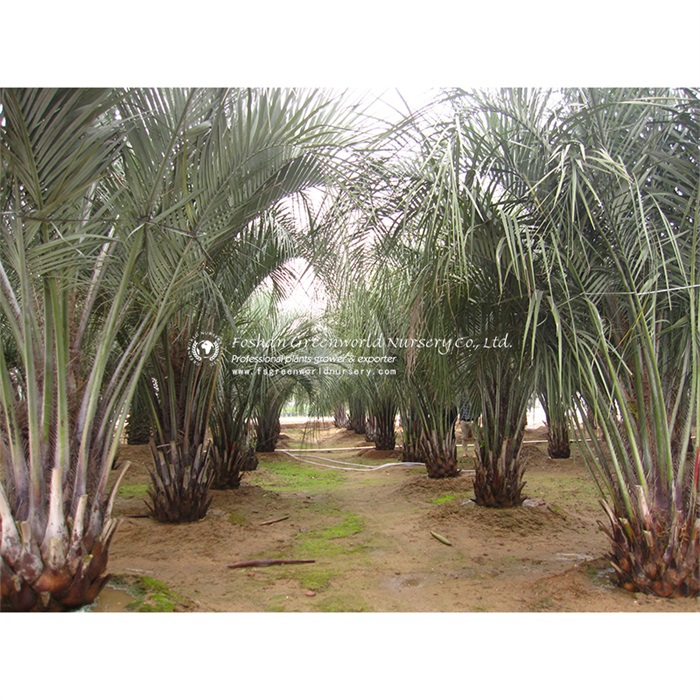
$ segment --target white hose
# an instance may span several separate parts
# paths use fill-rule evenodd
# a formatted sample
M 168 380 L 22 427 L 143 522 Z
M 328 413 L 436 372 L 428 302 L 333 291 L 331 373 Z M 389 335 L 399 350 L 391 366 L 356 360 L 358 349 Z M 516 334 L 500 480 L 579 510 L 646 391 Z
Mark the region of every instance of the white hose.
M 341 462 L 318 456 L 313 458 L 320 461 L 315 461 L 308 459 L 304 459 L 293 454 L 289 451 L 282 450 L 278 450 L 279 453 L 284 454 L 298 461 L 316 466 L 320 466 L 335 469 L 349 471 L 374 471 L 392 466 L 426 466 L 421 462 L 391 462 L 376 466 L 355 463 Z M 335 466 L 337 464 L 346 466 Z
M 369 445 L 368 447 L 319 448 L 307 448 L 288 450 L 276 450 L 277 453 L 284 454 L 300 462 L 317 466 L 346 471 L 358 471 L 362 472 L 375 471 L 393 466 L 425 466 L 424 462 L 391 462 L 376 466 L 366 465 L 355 463 L 343 462 L 320 456 L 315 456 L 314 459 L 320 461 L 313 461 L 309 459 L 303 459 L 291 452 L 316 452 L 348 450 L 362 450 L 375 449 Z M 549 441 L 545 440 L 533 440 L 523 441 L 523 444 L 545 443 Z M 475 473 L 475 470 L 471 470 L 461 469 L 460 473 Z M 474 442 L 467 445 L 474 446 Z
M 325 461 L 314 461 L 307 459 L 303 459 L 295 455 L 288 451 L 278 450 L 277 452 L 284 454 L 300 462 L 317 466 L 346 471 L 358 471 L 362 472 L 375 471 L 393 466 L 425 466 L 424 462 L 391 462 L 376 466 L 367 465 L 363 465 L 355 463 L 348 463 L 321 457 L 316 457 L 313 459 Z M 461 473 L 474 473 L 475 470 L 460 470 Z M 350 466 L 335 466 L 335 464 L 352 465 Z M 326 462 L 333 462 L 334 464 L 323 463 Z

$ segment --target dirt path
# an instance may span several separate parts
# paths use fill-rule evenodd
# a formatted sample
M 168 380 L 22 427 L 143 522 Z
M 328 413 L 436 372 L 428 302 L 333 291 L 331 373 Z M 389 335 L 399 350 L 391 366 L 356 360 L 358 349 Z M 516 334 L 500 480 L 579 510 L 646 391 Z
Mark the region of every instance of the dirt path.
M 142 447 L 124 447 L 121 457 L 135 463 L 117 500 L 116 513 L 126 517 L 113 541 L 109 569 L 124 582 L 143 575 L 162 583 L 177 599 L 176 609 L 207 611 L 450 611 L 698 611 L 697 600 L 660 600 L 616 588 L 604 556 L 608 546 L 596 522 L 602 516 L 592 484 L 580 457 L 555 462 L 547 459 L 542 445 L 526 446 L 528 503 L 522 508 L 506 510 L 484 509 L 472 504 L 472 477 L 468 473 L 451 480 L 429 480 L 421 467 L 396 466 L 372 472 L 334 470 L 303 464 L 280 453 L 262 457 L 260 466 L 237 491 L 217 491 L 206 519 L 186 525 L 164 525 L 142 516 L 147 477 L 148 451 Z M 244 559 L 313 558 L 314 564 L 230 570 L 227 565 Z M 312 443 L 327 446 L 362 446 L 362 439 L 351 433 L 327 427 Z M 379 464 L 395 460 L 395 454 L 358 451 L 332 453 L 332 459 Z M 302 427 L 286 425 L 284 447 L 299 446 Z M 103 607 L 113 601 L 114 592 L 107 591 L 101 598 Z M 444 536 L 452 546 L 441 543 L 431 532 Z M 267 525 L 261 523 L 286 516 L 285 520 Z

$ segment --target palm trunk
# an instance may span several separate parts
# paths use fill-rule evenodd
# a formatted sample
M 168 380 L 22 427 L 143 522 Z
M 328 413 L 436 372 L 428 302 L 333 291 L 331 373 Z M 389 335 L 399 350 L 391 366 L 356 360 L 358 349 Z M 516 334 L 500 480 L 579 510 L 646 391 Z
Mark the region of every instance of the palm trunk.
M 208 464 L 208 451 L 199 444 L 194 452 L 187 454 L 182 451 L 182 447 L 173 442 L 169 445 L 156 446 L 151 438 L 150 447 L 154 464 L 154 470 L 151 474 L 152 482 L 148 493 L 151 503 L 146 506 L 157 521 L 177 523 L 198 521 L 204 518 L 213 498 L 209 494 L 212 472 Z
M 420 438 L 420 449 L 427 472 L 429 478 L 440 479 L 458 476 L 461 471 L 457 464 L 456 439 L 453 428 L 446 432 L 434 429 L 423 431 Z
M 475 500 L 478 505 L 489 507 L 506 508 L 520 506 L 525 499 L 522 493 L 525 484 L 523 480 L 524 468 L 519 458 L 524 429 L 514 438 L 505 438 L 501 444 L 501 449 L 499 453 L 486 449 L 482 444 L 476 451 L 475 483 L 474 481 Z
M 553 459 L 569 459 L 571 454 L 568 427 L 566 421 L 552 421 L 549 416 L 547 419 L 548 427 L 548 456 Z
M 432 408 L 429 413 L 424 405 L 417 441 L 418 453 L 423 457 L 420 461 L 424 462 L 429 478 L 445 478 L 457 476 L 461 471 L 457 464 L 456 422 L 457 412 L 454 408 Z
M 281 433 L 280 414 L 271 411 L 258 416 L 256 426 L 256 442 L 255 451 L 261 453 L 274 452 Z
M 244 439 L 232 443 L 220 450 L 216 440 L 212 443 L 211 456 L 213 477 L 211 485 L 211 489 L 222 490 L 235 489 L 239 488 L 242 478 L 243 472 L 256 470 L 258 465 L 258 458 L 253 448 Z
M 30 522 L 13 520 L 9 504 L 0 488 L 1 549 L 0 554 L 0 611 L 21 612 L 46 611 L 56 612 L 72 610 L 93 603 L 110 578 L 106 571 L 109 547 L 118 524 L 111 516 L 114 495 L 125 470 L 121 474 L 107 502 L 100 507 L 98 503 L 88 512 L 88 495 L 80 497 L 71 526 L 66 523 L 61 527 L 63 505 L 59 469 L 53 469 L 50 494 L 53 525 L 49 524 L 44 539 L 37 539 Z
M 599 431 L 588 421 L 581 432 L 581 449 L 601 489 L 609 527 L 603 529 L 612 545 L 608 557 L 622 588 L 663 597 L 694 597 L 700 595 L 700 450 L 689 452 L 687 439 L 698 418 L 697 409 L 699 380 L 697 372 L 677 372 L 677 364 L 663 356 L 662 352 L 676 352 L 676 346 L 658 347 L 655 336 L 656 325 L 640 323 L 642 304 L 636 300 L 617 310 L 616 325 L 611 324 L 614 352 L 602 342 L 597 351 L 605 353 L 606 371 L 593 374 L 591 362 L 580 369 L 591 372 L 588 384 L 595 390 L 581 399 L 595 408 Z M 599 397 L 616 396 L 613 406 Z M 635 334 L 627 332 L 635 326 Z M 697 327 L 697 315 L 692 322 Z
M 250 417 L 252 412 L 251 403 L 256 395 L 256 385 L 249 386 L 247 381 L 242 383 L 236 383 L 237 376 L 231 373 L 231 367 L 224 363 L 209 421 L 210 436 L 212 441 L 211 454 L 211 465 L 213 474 L 211 488 L 223 490 L 239 488 L 244 472 L 255 470 L 259 464 L 252 442 L 252 434 Z
M 244 471 L 255 471 L 258 465 L 258 459 L 251 443 L 248 422 L 245 417 L 245 407 L 237 404 L 231 405 L 228 393 L 222 392 L 210 418 L 210 429 L 212 444 L 210 452 L 211 466 L 213 475 L 211 485 L 213 489 L 225 490 L 239 488 Z
M 420 430 L 420 426 L 417 420 L 408 413 L 401 413 L 402 442 L 402 462 L 423 462 L 424 458 L 421 451 Z
M 570 401 L 564 397 L 569 396 L 563 392 L 557 379 L 548 366 L 542 388 L 539 393 L 540 402 L 544 410 L 548 433 L 548 456 L 553 459 L 568 459 L 570 455 L 569 424 L 569 415 Z
M 348 418 L 346 410 L 345 403 L 341 403 L 336 406 L 334 413 L 334 426 L 337 428 L 348 428 Z
M 700 593 L 700 520 L 691 512 L 671 518 L 672 505 L 663 503 L 647 504 L 642 487 L 637 487 L 635 508 L 636 517 L 631 519 L 620 514 L 603 501 L 610 528 L 603 528 L 612 547 L 608 557 L 616 573 L 619 585 L 628 590 L 664 597 L 697 597 Z M 696 473 L 700 464 L 700 449 L 695 457 Z
M 152 356 L 152 369 L 157 382 L 149 387 L 152 413 L 155 425 L 155 438 L 150 441 L 153 465 L 149 510 L 156 519 L 163 522 L 188 522 L 203 518 L 211 502 L 208 491 L 212 478 L 207 436 L 207 431 L 218 374 L 218 365 L 212 366 L 205 359 L 198 364 L 189 358 L 187 342 L 194 333 L 190 330 L 197 326 L 186 321 L 182 326 L 162 335 L 162 350 Z
M 374 442 L 376 450 L 394 450 L 396 443 L 396 431 L 395 427 L 396 415 L 396 408 L 394 402 L 390 399 L 385 399 L 379 403 L 377 412 L 372 413 L 371 417 L 374 423 L 374 434 L 372 438 L 367 438 Z
M 377 436 L 375 440 L 375 448 L 378 450 L 386 450 L 391 451 L 395 449 L 396 443 L 395 420 L 395 416 L 383 416 L 384 420 L 379 420 L 378 425 Z
M 366 430 L 366 415 L 364 403 L 358 399 L 350 399 L 350 406 L 349 429 L 358 434 L 365 434 Z
M 482 425 L 475 424 L 476 440 L 475 480 L 474 485 L 476 503 L 481 506 L 504 508 L 520 506 L 525 499 L 522 492 L 524 488 L 524 467 L 520 460 L 520 455 L 526 422 L 528 401 L 532 391 L 532 378 L 527 369 L 520 377 L 516 371 L 516 366 L 511 358 L 504 357 L 493 360 L 493 365 L 484 365 L 479 376 L 482 401 Z

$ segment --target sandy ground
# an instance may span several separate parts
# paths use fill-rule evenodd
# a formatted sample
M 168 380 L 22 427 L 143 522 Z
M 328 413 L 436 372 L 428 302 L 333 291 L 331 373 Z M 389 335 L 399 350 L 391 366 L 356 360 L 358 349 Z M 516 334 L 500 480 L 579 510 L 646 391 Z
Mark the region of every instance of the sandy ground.
M 373 471 L 346 471 L 301 463 L 284 454 L 262 455 L 259 468 L 236 491 L 216 491 L 208 516 L 198 523 L 169 525 L 147 518 L 143 495 L 148 476 L 149 455 L 146 446 L 124 446 L 119 458 L 133 462 L 116 503 L 115 514 L 123 518 L 111 549 L 109 569 L 119 581 L 144 575 L 161 581 L 178 596 L 180 611 L 317 611 L 438 612 L 641 611 L 698 611 L 698 600 L 662 600 L 618 589 L 605 556 L 608 547 L 597 521 L 603 517 L 591 479 L 577 451 L 570 460 L 549 460 L 543 442 L 529 442 L 525 447 L 527 505 L 517 509 L 501 510 L 480 508 L 473 503 L 472 477 L 468 472 L 449 480 L 429 480 L 421 467 L 392 466 Z M 331 453 L 304 453 L 309 460 L 320 454 L 345 463 L 382 465 L 397 460 L 398 454 L 364 449 L 363 437 L 328 425 L 312 433 L 297 422 L 284 423 L 282 447 L 337 448 Z M 227 569 L 234 562 L 274 558 L 314 559 L 314 563 L 256 568 Z M 109 586 L 98 599 L 97 610 L 122 610 L 129 597 Z M 528 430 L 527 441 L 543 440 L 544 430 Z M 473 466 L 469 457 L 461 460 L 466 471 Z M 452 544 L 446 545 L 430 533 L 438 533 Z

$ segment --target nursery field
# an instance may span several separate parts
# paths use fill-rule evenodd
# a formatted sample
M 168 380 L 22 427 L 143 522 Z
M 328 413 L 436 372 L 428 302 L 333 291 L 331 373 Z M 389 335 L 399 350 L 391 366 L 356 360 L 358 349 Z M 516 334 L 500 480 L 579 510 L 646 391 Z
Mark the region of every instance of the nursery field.
M 163 524 L 150 518 L 145 504 L 150 458 L 147 446 L 122 446 L 118 460 L 132 464 L 118 492 L 114 514 L 122 520 L 111 547 L 108 570 L 114 576 L 91 609 L 98 611 L 144 610 L 169 611 L 316 612 L 479 612 L 698 611 L 698 599 L 662 599 L 618 589 L 605 555 L 609 547 L 597 521 L 604 519 L 591 478 L 574 445 L 570 460 L 549 460 L 543 427 L 528 429 L 523 453 L 527 466 L 524 506 L 513 509 L 486 509 L 472 503 L 472 458 L 459 457 L 463 472 L 453 479 L 428 479 L 423 467 L 395 465 L 373 470 L 363 468 L 399 461 L 399 452 L 378 452 L 358 434 L 326 424 L 282 424 L 283 437 L 276 453 L 261 455 L 259 469 L 247 475 L 239 490 L 213 491 L 213 502 L 204 520 L 189 524 Z M 314 561 L 306 563 L 230 569 L 230 564 L 275 559 Z M 317 463 L 320 457 L 354 465 L 350 471 L 301 462 L 293 454 Z M 328 452 L 283 453 L 298 448 L 334 449 Z

